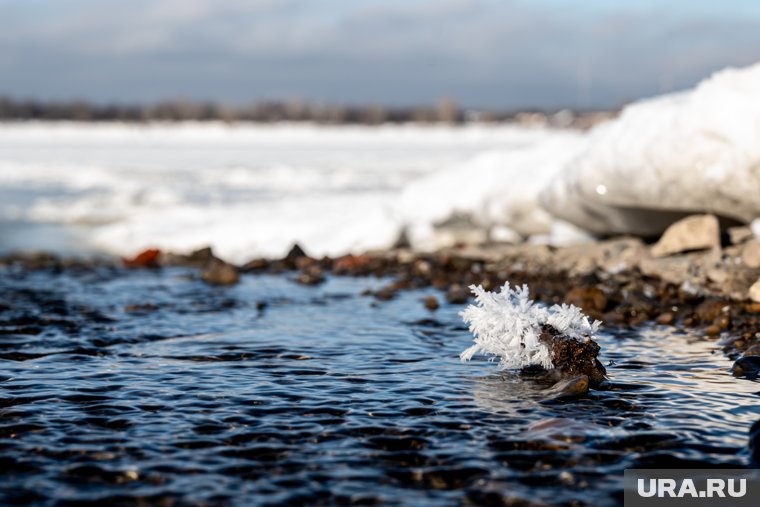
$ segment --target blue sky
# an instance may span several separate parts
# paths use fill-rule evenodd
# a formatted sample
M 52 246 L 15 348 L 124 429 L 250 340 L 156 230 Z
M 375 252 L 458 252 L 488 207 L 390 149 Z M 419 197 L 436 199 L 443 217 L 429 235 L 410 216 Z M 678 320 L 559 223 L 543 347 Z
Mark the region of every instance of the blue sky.
M 729 65 L 742 66 L 760 60 L 760 2 L 732 0 L 721 1 L 481 0 L 0 0 L 0 93 L 19 98 L 60 99 L 80 98 L 100 102 L 149 102 L 171 98 L 209 99 L 239 104 L 254 100 L 298 98 L 335 103 L 405 105 L 436 102 L 440 97 L 451 97 L 467 107 L 550 108 L 569 106 L 611 107 L 644 96 L 689 87 L 713 71 Z

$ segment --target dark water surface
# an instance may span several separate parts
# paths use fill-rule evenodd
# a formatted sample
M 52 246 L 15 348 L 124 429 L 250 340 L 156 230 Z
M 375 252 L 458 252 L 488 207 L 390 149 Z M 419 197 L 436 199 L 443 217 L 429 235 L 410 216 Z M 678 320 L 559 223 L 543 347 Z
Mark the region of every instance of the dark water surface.
M 622 501 L 622 470 L 631 467 L 744 467 L 749 463 L 745 448 L 748 427 L 760 416 L 757 383 L 732 378 L 715 342 L 651 328 L 603 335 L 603 357 L 615 387 L 573 402 L 542 403 L 544 385 L 501 372 L 485 359 L 461 364 L 457 356 L 472 340 L 456 313 L 463 307 L 449 304 L 432 314 L 419 301 L 427 292 L 405 292 L 393 301 L 378 303 L 360 292 L 383 282 L 372 279 L 333 278 L 318 288 L 301 287 L 284 276 L 246 276 L 236 288 L 210 288 L 180 269 L 126 272 L 111 269 L 33 273 L 5 268 L 0 279 L 0 503 L 187 504 L 309 504 L 500 505 L 512 499 L 561 504 L 615 505 Z

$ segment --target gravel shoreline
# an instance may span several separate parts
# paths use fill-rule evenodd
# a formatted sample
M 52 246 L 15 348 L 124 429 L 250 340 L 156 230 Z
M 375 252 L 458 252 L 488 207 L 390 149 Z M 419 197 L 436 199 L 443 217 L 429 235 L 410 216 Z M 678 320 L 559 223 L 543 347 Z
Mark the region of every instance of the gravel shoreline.
M 572 303 L 608 327 L 634 328 L 647 323 L 678 328 L 692 328 L 715 340 L 735 363 L 733 374 L 754 378 L 760 370 L 760 301 L 753 301 L 753 287 L 760 277 L 760 245 L 751 235 L 733 232 L 732 241 L 696 251 L 680 252 L 662 256 L 653 255 L 661 245 L 648 245 L 638 238 L 624 237 L 560 248 L 534 244 L 459 246 L 428 253 L 399 248 L 356 255 L 317 259 L 310 257 L 297 245 L 282 259 L 255 259 L 240 266 L 235 266 L 216 258 L 209 247 L 186 255 L 149 250 L 130 260 L 66 258 L 47 253 L 22 253 L 0 257 L 0 266 L 31 270 L 159 269 L 163 266 L 183 266 L 197 268 L 201 279 L 210 284 L 225 285 L 237 283 L 240 277 L 258 273 L 281 274 L 300 284 L 313 285 L 323 282 L 326 276 L 373 276 L 391 279 L 382 289 L 364 293 L 380 302 L 394 298 L 399 291 L 429 287 L 437 288 L 441 295 L 428 297 L 421 301 L 432 313 L 444 302 L 463 305 L 470 300 L 469 284 L 481 285 L 488 290 L 494 290 L 507 281 L 513 284 L 528 284 L 533 298 L 544 303 Z

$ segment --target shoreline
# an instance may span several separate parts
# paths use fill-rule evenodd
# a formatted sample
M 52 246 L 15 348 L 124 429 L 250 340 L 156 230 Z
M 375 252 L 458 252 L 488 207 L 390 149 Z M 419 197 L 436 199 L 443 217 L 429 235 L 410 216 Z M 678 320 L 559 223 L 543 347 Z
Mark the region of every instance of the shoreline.
M 390 279 L 389 283 L 376 290 L 363 293 L 379 302 L 394 299 L 400 291 L 432 287 L 438 290 L 438 296 L 429 296 L 420 302 L 432 313 L 444 302 L 463 305 L 471 300 L 469 285 L 481 285 L 487 290 L 495 290 L 507 281 L 513 285 L 528 284 L 533 299 L 547 304 L 564 303 L 574 304 L 609 328 L 635 328 L 646 324 L 696 330 L 717 343 L 729 358 L 735 361 L 733 375 L 754 378 L 760 369 L 760 303 L 751 299 L 752 286 L 760 277 L 760 264 L 753 255 L 760 251 L 751 234 L 735 235 L 734 243 L 696 251 L 680 252 L 665 256 L 654 256 L 652 246 L 635 237 L 621 237 L 573 246 L 555 247 L 534 244 L 459 246 L 428 253 L 401 248 L 317 259 L 308 256 L 297 245 L 282 259 L 257 258 L 241 265 L 233 265 L 215 257 L 210 248 L 201 249 L 187 255 L 149 250 L 130 260 L 101 256 L 88 259 L 37 252 L 17 253 L 0 256 L 0 266 L 32 271 L 49 270 L 54 273 L 70 270 L 88 271 L 98 269 L 157 269 L 177 266 L 193 268 L 206 283 L 223 286 L 237 283 L 240 277 L 261 274 L 283 275 L 302 285 L 319 285 L 328 276 L 381 277 Z

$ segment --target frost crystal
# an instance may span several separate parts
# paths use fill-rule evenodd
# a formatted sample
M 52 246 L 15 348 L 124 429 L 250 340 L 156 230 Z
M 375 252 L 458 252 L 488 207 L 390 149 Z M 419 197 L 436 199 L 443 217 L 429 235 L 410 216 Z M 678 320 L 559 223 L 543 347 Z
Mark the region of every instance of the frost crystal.
M 549 325 L 570 339 L 587 340 L 593 337 L 600 325 L 599 321 L 590 322 L 580 309 L 572 305 L 555 305 L 549 308 L 537 304 L 530 300 L 528 285 L 512 288 L 506 283 L 499 293 L 486 291 L 482 286 L 469 286 L 476 298 L 476 304 L 469 306 L 460 314 L 474 336 L 475 344 L 461 353 L 460 358 L 464 361 L 468 361 L 477 353 L 491 354 L 500 357 L 500 367 L 505 368 L 519 368 L 531 365 L 540 365 L 546 368 L 553 368 L 550 351 L 539 339 L 543 325 Z

